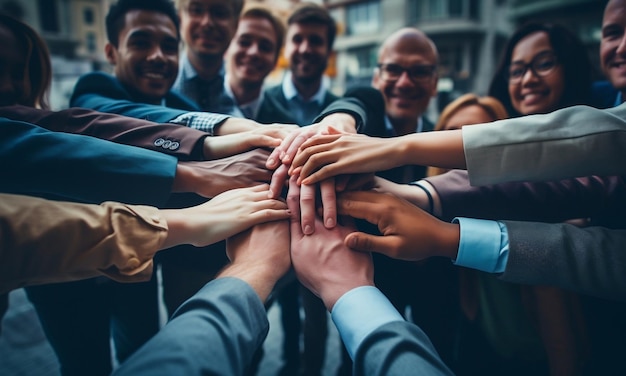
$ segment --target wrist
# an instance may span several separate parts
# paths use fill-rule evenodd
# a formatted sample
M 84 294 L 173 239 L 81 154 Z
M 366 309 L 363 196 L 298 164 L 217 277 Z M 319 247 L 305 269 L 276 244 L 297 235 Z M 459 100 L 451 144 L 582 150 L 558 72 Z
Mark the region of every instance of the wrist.
M 224 277 L 234 277 L 242 280 L 250 285 L 255 291 L 261 300 L 261 301 L 265 302 L 273 289 L 276 283 L 284 273 L 280 273 L 276 271 L 276 268 L 266 262 L 261 262 L 257 263 L 233 263 L 227 266 L 218 274 L 217 278 Z
M 230 117 L 223 122 L 217 129 L 215 133 L 218 136 L 226 135 L 230 134 L 239 133 L 256 129 L 259 125 L 255 122 L 249 119 L 241 118 Z
M 442 222 L 442 229 L 438 237 L 438 247 L 436 247 L 436 256 L 440 256 L 448 258 L 452 260 L 456 260 L 457 258 L 460 240 L 460 225 L 457 223 L 452 223 Z
M 375 286 L 372 281 L 361 281 L 360 283 L 358 282 L 352 284 L 346 285 L 339 285 L 335 284 L 330 286 L 326 289 L 320 291 L 320 298 L 323 302 L 327 310 L 331 312 L 336 302 L 343 296 L 350 291 L 356 288 L 364 286 Z
M 329 115 L 322 119 L 319 124 L 327 127 L 331 127 L 344 133 L 357 133 L 356 121 L 352 115 L 345 113 L 337 112 Z

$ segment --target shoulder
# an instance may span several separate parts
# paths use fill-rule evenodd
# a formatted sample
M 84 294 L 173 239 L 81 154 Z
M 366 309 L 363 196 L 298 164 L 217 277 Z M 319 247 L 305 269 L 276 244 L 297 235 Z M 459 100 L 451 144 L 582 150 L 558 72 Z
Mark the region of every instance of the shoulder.
M 118 99 L 130 99 L 130 95 L 123 87 L 116 77 L 106 73 L 100 72 L 93 72 L 81 76 L 75 86 L 72 96 L 70 100 L 70 105 L 77 97 L 88 94 L 101 94 Z

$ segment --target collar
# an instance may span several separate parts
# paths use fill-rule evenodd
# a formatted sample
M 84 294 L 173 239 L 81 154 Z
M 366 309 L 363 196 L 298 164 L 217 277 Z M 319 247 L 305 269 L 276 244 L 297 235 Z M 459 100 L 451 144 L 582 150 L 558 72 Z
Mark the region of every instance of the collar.
M 187 81 L 192 80 L 197 78 L 200 79 L 197 70 L 193 66 L 189 60 L 186 51 L 184 51 L 182 56 L 180 60 L 179 76 L 178 78 L 183 81 Z M 222 64 L 216 78 L 225 76 L 225 71 L 224 64 Z M 209 82 L 214 81 L 212 78 Z
M 288 102 L 297 97 L 300 101 L 305 102 L 305 101 L 299 94 L 292 80 L 292 74 L 288 70 L 283 79 L 282 86 L 283 93 Z M 316 93 L 307 102 L 317 102 L 318 106 L 322 106 L 327 89 L 323 79 L 320 85 L 320 87 Z
M 614 107 L 616 107 L 622 104 L 623 103 L 623 99 L 622 92 L 620 91 L 618 91 L 616 98 L 616 100 L 614 104 Z
M 388 116 L 386 114 L 385 117 L 385 126 L 386 134 L 390 137 L 396 137 L 397 133 L 394 128 Z M 423 127 L 423 120 L 421 116 L 417 119 L 415 133 L 419 133 L 422 131 Z
M 230 115 L 236 116 L 245 117 L 253 120 L 257 118 L 260 108 L 262 102 L 264 97 L 264 91 L 262 90 L 260 91 L 260 95 L 255 99 L 247 103 L 242 105 L 238 104 L 237 100 L 233 93 L 232 89 L 228 83 L 228 74 L 226 74 L 224 81 L 224 94 L 232 100 L 235 105 L 233 112 L 240 112 L 238 113 L 233 113 Z

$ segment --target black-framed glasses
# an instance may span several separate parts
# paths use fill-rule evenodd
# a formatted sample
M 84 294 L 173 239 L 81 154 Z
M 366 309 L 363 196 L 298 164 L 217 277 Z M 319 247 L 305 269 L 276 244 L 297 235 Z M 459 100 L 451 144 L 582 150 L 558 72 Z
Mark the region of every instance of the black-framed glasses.
M 380 71 L 380 75 L 383 80 L 391 82 L 399 80 L 403 73 L 406 72 L 409 78 L 414 82 L 421 82 L 432 78 L 436 70 L 436 65 L 416 65 L 406 68 L 400 65 L 391 63 L 389 64 L 381 64 L 376 65 Z
M 544 77 L 551 74 L 559 64 L 555 55 L 551 52 L 546 52 L 539 54 L 532 59 L 530 63 L 526 64 L 517 62 L 510 65 L 508 73 L 508 80 L 510 84 L 516 84 L 520 82 L 528 70 L 529 68 L 537 77 Z

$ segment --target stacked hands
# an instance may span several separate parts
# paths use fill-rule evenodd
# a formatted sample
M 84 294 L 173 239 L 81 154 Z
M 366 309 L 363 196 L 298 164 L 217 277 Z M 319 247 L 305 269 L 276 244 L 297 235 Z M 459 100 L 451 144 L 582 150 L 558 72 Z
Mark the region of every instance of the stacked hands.
M 374 186 L 373 175 L 346 175 L 351 171 L 366 173 L 388 168 L 384 158 L 376 157 L 365 162 L 358 158 L 350 159 L 344 156 L 366 151 L 370 156 L 372 148 L 362 142 L 377 142 L 365 136 L 343 134 L 322 122 L 290 132 L 272 152 L 248 152 L 255 155 L 254 171 L 261 171 L 258 162 L 260 156 L 268 154 L 265 167 L 275 170 L 269 184 L 231 190 L 220 194 L 204 205 L 213 206 L 210 226 L 188 230 L 206 237 L 194 245 L 203 245 L 220 238 L 228 237 L 227 250 L 231 263 L 220 276 L 237 276 L 250 284 L 263 300 L 267 298 L 275 283 L 293 265 L 299 280 L 325 303 L 330 311 L 338 298 L 351 289 L 361 286 L 373 286 L 373 267 L 370 252 L 379 252 L 391 257 L 406 260 L 419 260 L 436 255 L 452 257 L 458 248 L 458 226 L 442 222 L 406 201 L 389 194 L 363 189 Z M 352 218 L 363 219 L 378 226 L 382 236 L 378 236 L 357 232 Z M 187 219 L 202 213 L 200 207 L 188 208 Z M 287 203 L 279 198 L 283 185 L 288 182 Z M 270 178 L 268 170 L 257 179 Z M 343 143 L 338 150 L 332 148 L 338 143 Z M 377 154 L 389 152 L 379 148 Z M 315 200 L 319 190 L 321 200 Z M 180 231 L 181 237 L 189 236 Z

